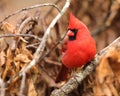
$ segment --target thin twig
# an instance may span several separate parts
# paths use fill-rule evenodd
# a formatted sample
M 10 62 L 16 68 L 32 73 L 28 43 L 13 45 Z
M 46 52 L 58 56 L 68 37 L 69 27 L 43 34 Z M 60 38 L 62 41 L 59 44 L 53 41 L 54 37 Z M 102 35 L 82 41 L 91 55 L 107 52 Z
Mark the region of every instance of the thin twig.
M 61 63 L 54 61 L 51 60 L 45 57 L 44 60 L 45 62 L 51 64 L 59 66 L 61 65 Z
M 67 30 L 66 32 L 63 36 L 62 38 L 61 36 L 61 39 L 49 50 L 46 54 L 41 57 L 40 61 L 46 57 L 56 48 L 59 43 L 60 45 L 60 43 L 65 37 L 67 33 Z
M 26 78 L 26 74 L 24 73 L 23 73 L 21 82 L 20 86 L 21 85 L 20 87 L 19 96 L 24 96 L 24 93 L 23 93 L 25 89 L 25 85 L 26 81 L 25 83 Z
M 32 25 L 28 30 L 27 29 L 25 33 L 27 34 L 32 31 L 35 27 L 35 25 L 37 25 L 39 20 L 40 14 L 39 13 L 41 12 L 37 11 L 36 10 L 35 17 L 34 15 L 33 20 L 30 21 L 33 21 Z
M 45 22 L 44 18 L 40 17 L 41 23 L 41 24 L 43 27 L 44 33 L 46 31 L 47 27 L 45 23 Z
M 60 11 L 60 10 L 57 6 L 57 5 L 50 3 L 46 3 L 42 4 L 38 4 L 33 6 L 28 7 L 18 10 L 7 16 L 1 21 L 0 20 L 0 24 L 4 21 L 11 17 L 12 16 L 17 14 L 23 11 L 24 11 L 36 8 L 40 7 L 51 6 L 52 6 L 58 10 L 59 13 Z
M 21 34 L 24 28 L 29 22 L 33 21 L 35 23 L 32 25 L 36 26 L 34 25 L 37 24 L 37 20 L 39 19 L 39 16 L 34 16 L 36 17 L 29 17 L 22 22 L 18 30 L 18 33 Z M 30 27 L 29 32 L 31 29 Z M 32 28 L 33 28 L 33 27 L 32 26 Z
M 28 23 L 32 21 L 36 21 L 35 18 L 29 17 L 23 21 L 18 30 L 18 33 L 21 34 L 24 28 Z
M 109 28 L 109 26 L 104 24 L 105 25 L 103 25 L 97 29 L 96 29 L 92 32 L 91 33 L 92 36 L 95 36 L 104 31 L 108 29 L 106 28 Z
M 60 18 L 66 11 L 68 8 L 70 4 L 71 0 L 66 0 L 66 2 L 63 8 L 59 14 L 58 12 L 58 14 L 55 18 L 54 20 L 53 18 L 53 20 L 47 29 L 40 44 L 37 49 L 34 55 L 34 57 L 32 61 L 31 60 L 30 64 L 27 65 L 29 66 L 27 66 L 17 74 L 14 76 L 9 80 L 8 80 L 7 84 L 9 84 L 15 77 L 20 76 L 23 74 L 21 73 L 25 73 L 37 63 L 41 57 L 43 53 L 44 49 L 46 45 L 46 42 L 51 30 L 54 26 L 56 23 Z
M 4 82 L 1 77 L 0 75 L 0 89 L 1 87 L 0 92 L 0 96 L 5 96 L 5 86 Z
M 9 37 L 15 37 L 19 36 L 26 37 L 31 37 L 36 39 L 40 41 L 43 40 L 37 36 L 30 34 L 2 34 L 1 33 L 0 38 Z
M 17 22 L 15 30 L 16 29 L 17 30 L 20 26 L 23 21 L 27 18 L 27 11 L 25 11 L 24 10 L 23 15 L 19 21 Z
M 49 16 L 49 15 L 53 9 L 52 7 L 45 15 L 44 18 L 48 18 L 46 17 Z M 60 1 L 61 0 L 57 0 L 57 2 L 56 0 L 54 4 L 58 4 Z
M 76 72 L 76 75 L 71 78 L 66 84 L 59 89 L 54 90 L 51 94 L 51 96 L 68 96 L 68 94 L 74 90 L 76 88 L 77 88 L 80 83 L 94 70 L 98 64 L 98 62 L 99 62 L 101 57 L 107 52 L 108 48 L 112 47 L 113 46 L 114 47 L 119 44 L 120 44 L 120 37 L 117 38 L 117 39 L 112 42 L 109 46 L 102 50 L 97 54 L 96 55 L 93 61 L 91 61 L 88 65 L 88 66 L 83 67 L 84 70 L 81 69 L 77 74 Z
M 108 19 L 111 13 L 112 3 L 113 5 L 113 0 L 109 0 L 109 4 L 107 13 L 104 19 L 104 21 L 105 23 Z
M 30 48 L 30 47 L 37 48 L 37 46 L 40 44 L 40 42 L 37 43 L 34 43 L 34 44 L 30 44 L 26 46 L 26 48 Z M 35 47 L 36 46 L 36 47 Z

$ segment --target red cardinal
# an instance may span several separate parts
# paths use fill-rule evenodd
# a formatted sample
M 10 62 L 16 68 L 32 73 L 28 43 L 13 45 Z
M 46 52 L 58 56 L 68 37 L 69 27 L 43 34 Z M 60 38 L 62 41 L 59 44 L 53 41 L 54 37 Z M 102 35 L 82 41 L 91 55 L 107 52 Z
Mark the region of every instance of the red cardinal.
M 63 63 L 59 73 L 56 79 L 56 83 L 60 81 L 66 80 L 67 78 L 68 70 L 71 68 L 76 68 L 80 67 L 93 59 L 96 53 L 96 45 L 94 39 L 92 38 L 90 33 L 88 29 L 85 24 L 84 24 L 71 13 L 70 14 L 70 18 L 69 22 L 67 35 L 68 39 L 66 40 L 62 46 L 63 47 L 62 50 L 62 63 Z

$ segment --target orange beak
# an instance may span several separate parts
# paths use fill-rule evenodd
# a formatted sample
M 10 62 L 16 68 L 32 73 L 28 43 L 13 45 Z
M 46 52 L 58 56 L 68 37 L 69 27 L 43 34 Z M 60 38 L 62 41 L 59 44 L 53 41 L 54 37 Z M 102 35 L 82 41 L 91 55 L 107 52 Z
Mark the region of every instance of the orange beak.
M 68 30 L 67 35 L 68 36 L 74 36 L 74 33 L 70 30 Z

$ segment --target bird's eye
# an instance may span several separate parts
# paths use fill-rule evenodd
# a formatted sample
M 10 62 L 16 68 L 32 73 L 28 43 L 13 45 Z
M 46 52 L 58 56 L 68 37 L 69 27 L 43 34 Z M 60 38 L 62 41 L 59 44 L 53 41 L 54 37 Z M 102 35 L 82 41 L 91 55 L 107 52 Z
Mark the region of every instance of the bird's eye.
M 69 36 L 69 40 L 76 40 L 76 34 L 77 36 L 78 29 L 67 29 L 73 32 L 74 34 L 74 36 Z

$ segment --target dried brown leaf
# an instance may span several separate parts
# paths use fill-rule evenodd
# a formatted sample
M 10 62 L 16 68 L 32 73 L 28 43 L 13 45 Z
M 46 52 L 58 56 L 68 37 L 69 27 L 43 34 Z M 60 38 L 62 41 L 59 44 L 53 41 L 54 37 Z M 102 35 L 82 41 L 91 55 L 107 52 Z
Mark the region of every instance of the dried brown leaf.
M 15 69 L 16 72 L 19 72 L 21 70 L 20 66 L 20 62 L 14 62 L 16 68 Z
M 2 51 L 6 49 L 7 48 L 7 44 L 5 40 L 3 39 L 5 38 L 0 38 L 0 51 Z
M 111 68 L 108 63 L 108 61 L 106 57 L 103 57 L 99 65 L 96 70 L 97 72 L 97 77 L 100 83 L 102 83 L 107 79 L 105 78 L 109 77 L 113 78 L 114 75 Z
M 17 62 L 29 63 L 31 61 L 26 54 L 18 54 L 15 58 L 14 60 Z
M 106 57 L 108 60 L 108 62 L 112 69 L 115 74 L 119 76 L 120 74 L 120 48 L 118 47 L 113 47 L 108 50 L 109 51 L 106 55 Z
M 0 54 L 0 68 L 4 63 L 5 65 L 6 60 L 6 56 L 4 51 L 1 51 Z
M 1 29 L 2 29 L 4 34 L 15 34 L 16 33 L 15 29 L 13 25 L 7 22 L 3 22 Z M 3 39 L 5 40 L 5 42 L 9 45 L 12 50 L 14 50 L 16 45 L 16 42 L 15 37 L 7 37 Z
M 29 87 L 28 90 L 28 96 L 38 96 L 37 92 L 36 92 L 33 80 L 29 79 L 31 80 L 28 80 Z
M 33 56 L 31 52 L 27 49 L 26 48 L 26 43 L 22 43 L 21 53 L 25 53 L 28 57 L 28 58 L 32 60 L 33 58 Z
M 5 79 L 8 73 L 10 74 L 8 75 L 11 75 L 10 72 L 11 68 L 11 64 L 13 61 L 13 56 L 10 48 L 8 48 L 6 58 L 7 56 L 6 60 L 5 69 L 2 76 L 3 80 Z M 12 68 L 12 70 L 13 70 L 13 69 Z M 10 77 L 11 76 L 9 76 L 9 77 Z
M 95 96 L 99 95 L 102 96 L 100 95 L 111 96 L 119 96 L 119 89 L 118 91 L 119 87 L 120 89 L 119 82 L 115 80 L 120 80 L 119 77 L 120 79 L 119 75 L 120 73 L 119 69 L 120 71 L 120 49 L 118 46 L 116 47 L 109 48 L 108 52 L 103 56 L 101 60 L 99 65 L 96 70 L 97 71 L 96 76 L 96 86 L 94 88 L 94 94 Z M 115 85 L 115 81 L 118 85 L 116 87 Z

